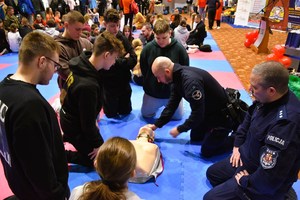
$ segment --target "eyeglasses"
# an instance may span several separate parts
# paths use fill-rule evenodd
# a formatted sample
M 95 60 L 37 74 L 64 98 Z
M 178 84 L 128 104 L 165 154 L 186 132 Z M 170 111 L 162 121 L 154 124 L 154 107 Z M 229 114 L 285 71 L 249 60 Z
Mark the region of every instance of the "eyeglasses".
M 62 65 L 50 58 L 46 56 L 45 57 L 46 59 L 51 60 L 54 64 L 55 71 L 56 71 L 62 68 Z

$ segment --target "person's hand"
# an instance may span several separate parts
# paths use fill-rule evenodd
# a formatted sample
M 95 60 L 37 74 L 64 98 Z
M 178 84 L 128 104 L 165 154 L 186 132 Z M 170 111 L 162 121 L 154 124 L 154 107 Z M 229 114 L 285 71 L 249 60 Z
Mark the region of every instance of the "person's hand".
M 94 148 L 93 151 L 88 154 L 88 155 L 92 161 L 93 160 L 94 160 L 98 152 L 99 148 L 98 146 L 98 148 Z
M 177 128 L 178 127 L 173 127 L 175 128 L 171 129 L 170 134 L 171 135 L 175 138 L 180 134 Z
M 230 163 L 231 163 L 233 167 L 238 167 L 243 165 L 242 161 L 240 157 L 239 149 L 238 147 L 234 147 L 233 150 L 233 152 L 230 158 Z
M 154 124 L 153 124 L 147 124 L 147 127 L 151 128 L 154 132 L 157 128 Z
M 243 176 L 247 176 L 250 174 L 245 170 L 238 172 L 235 176 L 236 182 L 237 180 L 238 185 L 240 185 L 240 180 Z

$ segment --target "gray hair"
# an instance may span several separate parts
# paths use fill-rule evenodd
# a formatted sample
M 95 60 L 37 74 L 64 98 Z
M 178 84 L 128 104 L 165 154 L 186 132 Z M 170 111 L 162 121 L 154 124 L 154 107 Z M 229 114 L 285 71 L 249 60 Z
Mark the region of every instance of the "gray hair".
M 261 77 L 261 81 L 260 85 L 266 88 L 269 87 L 274 87 L 278 93 L 283 94 L 288 90 L 289 75 L 288 71 L 281 63 L 274 61 L 269 61 L 259 64 L 255 65 L 253 69 L 252 70 L 252 74 L 256 75 L 260 77 Z

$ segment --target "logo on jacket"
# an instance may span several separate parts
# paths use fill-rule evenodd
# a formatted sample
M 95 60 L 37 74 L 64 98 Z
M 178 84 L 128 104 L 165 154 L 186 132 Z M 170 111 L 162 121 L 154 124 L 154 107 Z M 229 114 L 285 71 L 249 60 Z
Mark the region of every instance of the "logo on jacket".
M 201 94 L 200 90 L 195 90 L 192 94 L 192 98 L 195 100 L 200 100 L 202 96 L 202 92 Z
M 262 154 L 260 158 L 260 162 L 261 166 L 265 169 L 271 169 L 275 166 L 277 162 L 278 152 L 270 149 L 269 148 L 265 148 L 265 149 Z

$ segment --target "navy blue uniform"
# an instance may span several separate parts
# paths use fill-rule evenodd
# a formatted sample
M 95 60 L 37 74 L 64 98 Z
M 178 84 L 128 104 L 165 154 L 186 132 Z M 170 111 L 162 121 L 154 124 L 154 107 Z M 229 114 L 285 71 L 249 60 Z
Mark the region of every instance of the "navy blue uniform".
M 232 168 L 228 158 L 213 165 L 207 170 L 207 176 L 212 185 L 218 185 L 205 195 L 205 199 L 216 199 L 220 198 L 227 199 L 236 198 L 239 196 L 245 198 L 246 196 L 252 199 L 259 200 L 277 199 L 276 200 L 284 199 L 286 194 L 296 180 L 300 165 L 300 102 L 293 93 L 289 92 L 279 99 L 271 103 L 263 104 L 256 102 L 250 107 L 247 115 L 244 121 L 238 129 L 234 145 L 239 148 L 243 165 L 238 168 Z M 240 182 L 241 186 L 238 185 L 233 175 L 245 169 L 248 171 L 250 175 L 241 177 Z
M 217 141 L 214 141 L 218 147 L 222 146 L 222 142 L 227 138 L 228 134 L 233 128 L 231 120 L 224 115 L 223 111 L 227 107 L 228 99 L 224 89 L 207 71 L 189 66 L 182 66 L 178 64 L 174 64 L 173 73 L 173 81 L 171 95 L 168 104 L 162 113 L 160 117 L 155 123 L 156 127 L 161 127 L 169 122 L 177 107 L 183 96 L 183 98 L 190 103 L 191 113 L 188 119 L 183 124 L 178 126 L 177 128 L 179 132 L 184 132 L 191 129 L 191 140 L 198 140 L 204 136 L 204 134 L 215 128 L 221 127 L 226 129 L 226 131 L 222 133 L 222 137 L 220 137 L 220 133 L 207 134 L 211 136 L 205 138 L 204 142 L 203 142 L 201 151 L 204 156 L 209 156 L 223 152 L 217 152 L 220 150 L 213 149 L 213 144 L 209 142 L 214 136 L 218 135 Z

